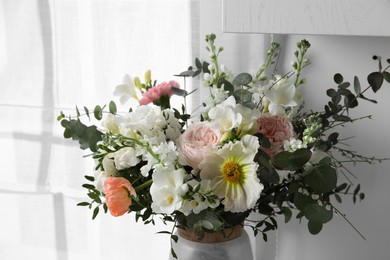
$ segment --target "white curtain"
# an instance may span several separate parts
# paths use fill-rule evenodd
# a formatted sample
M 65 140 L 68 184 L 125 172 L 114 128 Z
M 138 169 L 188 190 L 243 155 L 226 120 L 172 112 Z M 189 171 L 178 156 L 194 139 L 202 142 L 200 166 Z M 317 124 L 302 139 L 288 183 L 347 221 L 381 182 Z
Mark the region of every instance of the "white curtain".
M 81 186 L 84 182 L 83 175 L 93 175 L 92 158 L 83 158 L 84 153 L 78 149 L 77 143 L 63 139 L 61 125 L 55 120 L 61 109 L 67 114 L 75 112 L 75 105 L 91 107 L 97 104 L 104 105 L 114 98 L 112 92 L 126 74 L 142 76 L 147 69 L 151 69 L 153 78 L 162 81 L 174 79 L 173 75 L 185 70 L 199 52 L 199 2 L 190 0 L 148 1 L 123 0 L 119 1 L 103 0 L 0 0 L 0 142 L 2 147 L 0 161 L 3 169 L 0 181 L 0 259 L 143 259 L 168 258 L 170 246 L 168 236 L 154 234 L 159 231 L 172 229 L 158 222 L 156 227 L 135 223 L 133 214 L 114 219 L 110 214 L 100 214 L 95 220 L 91 221 L 92 211 L 75 205 L 82 201 L 88 201 L 85 190 Z
M 174 79 L 173 75 L 182 71 L 192 64 L 195 57 L 209 57 L 204 49 L 204 34 L 217 33 L 217 43 L 226 48 L 222 60 L 236 73 L 255 69 L 263 61 L 264 48 L 269 39 L 260 35 L 244 36 L 221 34 L 221 1 L 177 0 L 160 1 L 152 0 L 1 0 L 0 5 L 0 138 L 1 149 L 0 164 L 3 169 L 0 180 L 0 259 L 57 259 L 61 260 L 86 259 L 167 259 L 170 252 L 169 236 L 154 234 L 159 231 L 172 229 L 158 221 L 156 226 L 135 223 L 133 214 L 117 218 L 101 213 L 95 220 L 91 220 L 92 211 L 84 207 L 76 207 L 77 202 L 88 201 L 85 190 L 81 186 L 84 182 L 84 175 L 93 175 L 93 164 L 91 158 L 83 158 L 84 152 L 78 149 L 78 144 L 62 137 L 63 129 L 55 119 L 61 110 L 66 114 L 75 113 L 75 105 L 81 107 L 107 104 L 112 99 L 116 101 L 112 94 L 114 87 L 120 83 L 125 74 L 142 76 L 147 69 L 152 69 L 152 78 L 162 81 Z M 200 90 L 189 100 L 190 111 L 199 105 L 204 95 Z M 200 82 L 195 80 L 186 86 L 191 90 L 198 86 Z

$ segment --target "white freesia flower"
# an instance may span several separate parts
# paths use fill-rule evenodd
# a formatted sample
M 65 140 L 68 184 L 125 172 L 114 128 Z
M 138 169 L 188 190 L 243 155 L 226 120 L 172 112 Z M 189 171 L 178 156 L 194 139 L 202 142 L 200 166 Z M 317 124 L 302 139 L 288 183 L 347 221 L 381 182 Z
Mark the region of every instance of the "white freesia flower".
M 259 142 L 258 137 L 251 135 L 245 135 L 241 140 L 241 141 L 246 148 L 251 149 L 251 151 L 255 154 L 257 153 L 260 147 L 260 146 Z
M 139 100 L 137 96 L 136 85 L 135 87 L 134 80 L 127 74 L 126 74 L 123 79 L 123 81 L 121 85 L 116 86 L 116 87 L 114 91 L 114 95 L 120 97 L 120 103 L 123 104 L 127 102 L 130 98 L 135 98 L 133 99 Z
M 193 189 L 198 188 L 199 188 L 198 192 L 194 194 L 192 200 L 185 200 L 182 207 L 180 211 L 187 216 L 193 212 L 193 213 L 198 214 L 203 210 L 209 208 L 214 208 L 218 207 L 220 203 L 218 199 L 216 199 L 213 201 L 208 200 L 207 197 L 214 195 L 211 190 L 210 184 L 210 180 L 201 180 L 200 182 L 196 180 L 192 179 L 185 184 L 189 186 Z
M 268 88 L 265 92 L 265 96 L 269 102 L 269 112 L 274 115 L 281 114 L 285 114 L 284 108 L 289 107 L 293 107 L 297 105 L 295 98 L 295 86 L 291 83 L 286 78 L 282 78 L 278 75 L 274 81 L 271 80 L 268 86 Z
M 182 185 L 185 178 L 185 172 L 183 169 L 173 170 L 170 167 L 166 168 L 160 167 L 162 168 L 157 168 L 153 174 L 153 183 L 150 189 L 151 196 L 153 201 L 151 206 L 154 212 L 159 213 L 171 214 L 182 206 L 183 201 L 182 197 L 183 193 Z
M 230 142 L 217 151 L 211 152 L 207 152 L 205 155 L 205 159 L 200 163 L 199 167 L 201 171 L 200 176 L 202 180 L 209 180 L 211 181 L 210 185 L 212 190 L 219 198 L 223 198 L 222 202 L 225 207 L 225 211 L 238 212 L 243 212 L 253 207 L 258 199 L 263 188 L 263 186 L 257 176 L 256 172 L 258 164 L 253 161 L 256 153 L 253 152 L 252 149 L 246 148 L 242 142 L 238 142 L 234 143 Z
M 237 111 L 236 110 L 236 102 L 234 97 L 232 96 L 231 96 L 223 102 L 218 105 L 210 110 L 208 114 L 209 118 L 213 120 L 212 122 L 213 126 L 223 132 L 225 132 L 237 127 L 241 124 L 242 120 L 242 115 Z

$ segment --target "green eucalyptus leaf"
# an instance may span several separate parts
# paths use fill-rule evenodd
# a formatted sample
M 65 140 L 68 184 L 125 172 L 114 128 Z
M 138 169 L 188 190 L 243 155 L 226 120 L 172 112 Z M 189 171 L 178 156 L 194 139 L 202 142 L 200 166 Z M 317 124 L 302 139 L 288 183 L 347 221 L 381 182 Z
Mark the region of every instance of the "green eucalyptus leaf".
M 88 109 L 85 105 L 84 108 L 84 110 L 88 118 L 90 119 L 90 114 Z
M 348 116 L 335 114 L 331 117 L 337 121 L 341 121 L 346 122 L 351 121 L 351 118 Z
M 244 104 L 250 102 L 251 102 L 252 98 L 252 93 L 247 90 L 241 89 L 237 89 L 233 94 L 233 95 L 235 98 L 237 103 Z
M 96 107 L 95 105 L 94 111 L 94 115 L 97 120 L 101 120 L 102 118 L 102 110 L 101 106 L 97 105 Z
M 235 77 L 232 82 L 234 86 L 238 86 L 247 85 L 252 82 L 252 76 L 248 73 L 241 73 Z
M 305 206 L 304 211 L 305 217 L 310 221 L 318 222 L 322 223 L 326 223 L 328 222 L 332 219 L 333 215 L 333 214 L 332 210 L 328 210 L 323 206 L 321 206 L 317 204 L 310 204 Z
M 322 230 L 323 224 L 321 222 L 309 221 L 308 224 L 308 228 L 309 232 L 313 235 L 317 235 Z
M 355 94 L 358 95 L 361 93 L 361 85 L 359 80 L 357 76 L 355 76 L 354 79 L 354 86 Z
M 274 156 L 271 160 L 271 162 L 275 168 L 282 170 L 288 170 L 293 171 L 297 170 L 301 168 L 310 160 L 311 156 L 311 151 L 308 149 L 304 148 L 294 151 L 293 153 L 285 151 L 279 153 Z
M 336 188 L 337 181 L 337 177 L 336 170 L 332 167 L 330 165 L 324 164 L 322 165 L 317 165 L 312 167 L 305 171 L 302 175 L 304 179 L 304 182 L 312 188 L 314 192 L 321 193 L 326 193 L 330 192 L 335 188 Z
M 334 82 L 337 84 L 341 84 L 343 81 L 343 76 L 339 73 L 338 73 L 334 75 Z
M 197 58 L 195 58 L 195 64 L 196 68 L 201 69 L 202 69 L 202 65 L 201 61 Z
M 285 223 L 287 223 L 291 220 L 292 214 L 292 212 L 290 208 L 286 207 L 282 207 L 281 210 L 282 214 L 283 213 L 285 217 Z
M 345 96 L 344 99 L 344 103 L 347 108 L 353 108 L 358 106 L 358 102 L 356 96 L 351 93 L 351 94 Z
M 337 91 L 334 89 L 328 89 L 326 92 L 327 96 L 331 97 L 335 97 L 337 95 Z
M 303 212 L 306 206 L 312 204 L 316 204 L 316 200 L 315 202 L 311 197 L 301 194 L 303 193 L 296 192 L 294 195 L 294 203 L 297 208 L 298 209 Z
M 384 77 L 384 75 L 380 72 L 372 72 L 372 73 L 368 75 L 367 80 L 370 85 L 375 93 L 376 92 L 381 88 L 381 87 L 383 83 Z
M 344 89 L 348 88 L 351 84 L 348 82 L 344 82 L 338 85 L 339 90 L 340 89 Z
M 117 107 L 114 101 L 110 101 L 109 106 L 109 110 L 111 114 L 115 115 L 117 112 Z
M 81 115 L 79 110 L 77 106 L 76 107 L 76 113 L 77 117 L 81 117 L 79 116 Z
M 372 99 L 370 99 L 366 97 L 362 94 L 361 93 L 358 97 L 362 99 L 366 100 L 375 104 L 377 104 L 377 101 Z
M 173 87 L 171 89 L 173 94 L 176 95 L 184 97 L 187 96 L 188 92 L 187 94 L 187 91 L 184 90 L 179 88 Z
M 260 170 L 260 180 L 263 181 L 270 183 L 275 184 L 279 183 L 280 179 L 280 178 L 277 172 L 271 167 L 269 168 L 264 168 Z
M 390 83 L 390 73 L 386 71 L 384 71 L 383 74 L 384 79 L 389 83 Z

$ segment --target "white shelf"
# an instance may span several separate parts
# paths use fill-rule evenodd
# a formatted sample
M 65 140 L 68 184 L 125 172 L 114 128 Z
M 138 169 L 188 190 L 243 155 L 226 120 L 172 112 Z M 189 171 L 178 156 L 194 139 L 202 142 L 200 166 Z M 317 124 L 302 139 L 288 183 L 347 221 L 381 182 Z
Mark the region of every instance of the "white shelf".
M 223 0 L 223 32 L 246 33 L 265 33 L 288 34 L 342 35 L 373 36 L 390 36 L 390 0 L 286 0 Z

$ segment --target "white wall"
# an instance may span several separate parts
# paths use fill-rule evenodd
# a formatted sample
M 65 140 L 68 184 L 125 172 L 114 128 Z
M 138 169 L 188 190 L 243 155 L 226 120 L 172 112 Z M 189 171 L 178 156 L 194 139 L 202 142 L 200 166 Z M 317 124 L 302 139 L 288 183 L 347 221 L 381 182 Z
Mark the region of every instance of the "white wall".
M 369 259 L 382 260 L 390 259 L 390 225 L 388 221 L 388 216 L 390 212 L 390 189 L 386 188 L 390 180 L 390 161 L 375 165 L 360 165 L 353 170 L 362 186 L 362 190 L 366 193 L 366 199 L 354 205 L 351 198 L 345 198 L 344 203 L 337 206 L 368 240 L 363 240 L 344 219 L 336 215 L 332 221 L 325 225 L 321 233 L 315 236 L 309 234 L 305 223 L 300 224 L 294 219 L 286 225 L 280 220 L 280 228 L 276 234 L 271 234 L 269 242 L 264 243 L 261 237 L 253 239 L 256 259 L 263 260 L 275 259 L 280 260 L 327 260 L 331 259 L 342 260 L 365 260 Z M 390 59 L 390 37 L 314 36 L 291 35 L 287 36 L 274 35 L 275 39 L 282 40 L 283 50 L 282 58 L 279 62 L 280 66 L 280 72 L 287 71 L 293 58 L 293 52 L 297 41 L 303 38 L 308 39 L 313 46 L 308 53 L 313 63 L 303 72 L 308 82 L 301 90 L 308 109 L 321 110 L 327 99 L 325 92 L 328 87 L 335 87 L 332 76 L 337 72 L 343 74 L 345 79 L 352 82 L 355 75 L 359 77 L 363 88 L 366 84 L 366 74 L 377 69 L 377 63 L 370 58 L 375 54 Z M 260 34 L 223 34 L 221 26 L 222 14 L 222 8 L 221 1 L 201 1 L 200 39 L 202 40 L 205 34 L 213 32 L 217 35 L 218 44 L 224 46 L 225 50 L 222 54 L 225 63 L 236 73 L 244 71 L 252 72 L 263 60 L 263 52 L 269 38 Z M 353 114 L 357 116 L 372 114 L 374 119 L 354 123 L 351 127 L 340 129 L 343 137 L 358 136 L 350 141 L 351 148 L 369 156 L 390 157 L 390 125 L 389 120 L 390 102 L 390 84 L 385 84 L 376 96 L 369 92 L 368 97 L 374 98 L 378 101 L 377 105 L 362 101 L 359 106 Z M 201 47 L 200 55 L 205 58 L 207 54 Z

